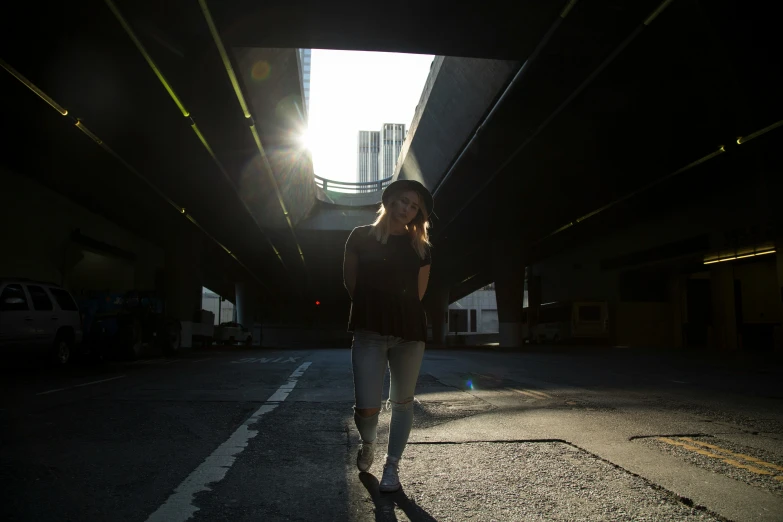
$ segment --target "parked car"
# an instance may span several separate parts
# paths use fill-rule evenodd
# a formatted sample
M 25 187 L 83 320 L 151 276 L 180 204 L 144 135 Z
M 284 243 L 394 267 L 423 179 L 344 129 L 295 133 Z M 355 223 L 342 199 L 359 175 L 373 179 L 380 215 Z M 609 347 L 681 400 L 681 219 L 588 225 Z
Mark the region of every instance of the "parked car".
M 82 345 L 83 332 L 79 309 L 72 295 L 62 287 L 48 283 L 23 279 L 0 279 L 0 353 L 4 358 L 13 355 L 32 356 L 41 355 L 49 358 L 55 364 L 64 365 L 71 361 L 76 349 Z
M 235 322 L 224 322 L 214 329 L 214 340 L 219 343 L 226 343 L 230 345 L 233 345 L 237 343 L 243 343 L 249 347 L 252 343 L 252 333 L 241 325 Z

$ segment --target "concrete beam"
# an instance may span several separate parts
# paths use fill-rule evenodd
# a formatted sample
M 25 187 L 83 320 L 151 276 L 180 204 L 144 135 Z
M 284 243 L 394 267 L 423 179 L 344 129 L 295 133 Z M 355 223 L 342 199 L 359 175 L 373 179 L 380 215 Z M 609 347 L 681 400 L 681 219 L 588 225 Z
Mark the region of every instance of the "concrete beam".
M 219 21 L 227 41 L 235 45 L 284 48 L 289 47 L 434 54 L 439 55 L 509 58 L 522 58 L 528 56 L 549 25 L 561 12 L 565 2 L 534 1 L 515 4 L 513 14 L 499 9 L 496 3 L 475 3 L 468 9 L 444 8 L 443 4 L 435 2 L 421 2 L 414 4 L 402 4 L 395 10 L 381 3 L 326 2 L 314 0 L 295 2 L 280 0 L 226 0 L 210 4 L 215 19 Z
M 382 199 L 382 191 L 375 191 L 367 193 L 347 193 L 331 191 L 324 191 L 321 187 L 316 187 L 318 200 L 332 205 L 354 207 L 374 207 L 374 211 L 378 209 Z
M 311 215 L 297 226 L 298 230 L 344 231 L 349 231 L 358 226 L 366 225 L 373 222 L 377 215 L 377 207 L 358 207 L 354 208 L 337 206 L 322 203 L 315 208 Z
M 240 195 L 265 225 L 274 228 L 288 228 L 287 222 L 278 198 L 278 191 L 294 225 L 309 215 L 316 200 L 316 188 L 313 176 L 312 158 L 297 138 L 306 130 L 302 85 L 300 75 L 297 49 L 235 48 L 233 53 L 239 66 L 239 78 L 266 157 L 255 151 L 249 165 L 243 170 L 240 180 Z M 274 172 L 274 183 L 267 175 L 269 167 Z
M 455 158 L 474 131 L 488 109 L 519 66 L 518 62 L 467 58 L 459 58 L 438 56 L 434 59 L 402 151 L 394 178 L 413 179 L 420 181 L 431 190 L 436 188 Z

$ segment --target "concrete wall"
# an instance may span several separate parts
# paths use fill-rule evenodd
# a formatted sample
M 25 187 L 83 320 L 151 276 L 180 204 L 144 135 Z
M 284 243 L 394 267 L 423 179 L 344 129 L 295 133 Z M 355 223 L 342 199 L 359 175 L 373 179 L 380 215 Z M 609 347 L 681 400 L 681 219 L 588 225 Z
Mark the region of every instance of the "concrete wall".
M 204 291 L 202 294 L 202 309 L 212 312 L 214 316 L 214 325 L 218 325 L 222 323 L 234 321 L 234 313 L 235 307 L 233 303 L 227 300 L 220 302 L 220 296 L 212 292 Z
M 609 300 L 617 298 L 619 270 L 602 270 L 600 266 L 601 260 L 641 251 L 702 234 L 708 234 L 712 245 L 718 248 L 724 231 L 742 225 L 744 220 L 749 221 L 747 214 L 730 201 L 723 202 L 715 199 L 715 206 L 695 205 L 686 209 L 680 209 L 629 226 L 597 238 L 588 244 L 583 244 L 560 253 L 534 266 L 534 273 L 541 277 L 542 303 L 574 298 Z M 737 194 L 738 199 L 742 198 L 742 194 Z
M 671 303 L 656 303 L 624 302 L 617 305 L 615 316 L 616 327 L 615 332 L 617 345 L 660 347 L 668 347 L 673 345 L 675 335 Z
M 655 302 L 637 302 L 621 299 L 620 284 L 623 271 L 631 268 L 601 269 L 601 261 L 645 250 L 706 234 L 710 251 L 725 248 L 727 231 L 758 225 L 758 216 L 740 205 L 748 195 L 734 193 L 730 197 L 716 198 L 709 204 L 696 205 L 643 221 L 609 233 L 586 244 L 570 248 L 533 267 L 534 273 L 541 277 L 542 303 L 573 299 L 606 300 L 610 307 L 610 336 L 618 345 L 679 347 L 683 345 L 683 325 L 689 321 L 687 314 L 687 278 L 713 279 L 717 269 L 730 272 L 717 282 L 712 282 L 713 319 L 709 344 L 714 348 L 735 349 L 737 341 L 731 341 L 741 329 L 724 328 L 734 317 L 732 281 L 740 281 L 742 293 L 742 316 L 744 324 L 780 323 L 780 297 L 777 292 L 777 276 L 774 256 L 754 262 L 723 263 L 705 266 L 702 274 L 677 275 L 681 265 L 675 260 L 667 267 L 661 264 L 655 268 L 663 277 L 662 298 Z M 721 319 L 716 319 L 718 311 Z
M 75 292 L 85 289 L 98 290 L 125 290 L 129 289 L 154 290 L 157 270 L 163 267 L 163 250 L 157 247 L 26 177 L 0 169 L 0 184 L 4 201 L 0 207 L 0 220 L 4 247 L 0 256 L 0 274 L 4 276 L 39 279 L 65 285 Z M 135 255 L 135 261 L 123 259 L 99 250 L 92 250 L 71 240 L 71 234 L 77 229 L 86 237 L 123 250 Z
M 777 276 L 774 255 L 761 259 L 754 263 L 733 266 L 734 279 L 740 281 L 741 285 L 742 316 L 745 323 L 776 323 L 780 321 L 779 310 L 780 304 L 780 297 L 775 290 L 777 286 Z
M 479 290 L 449 305 L 450 310 L 468 310 L 468 329 L 464 332 L 470 332 L 471 327 L 470 314 L 471 309 L 476 310 L 476 333 L 498 333 L 497 301 L 494 290 Z

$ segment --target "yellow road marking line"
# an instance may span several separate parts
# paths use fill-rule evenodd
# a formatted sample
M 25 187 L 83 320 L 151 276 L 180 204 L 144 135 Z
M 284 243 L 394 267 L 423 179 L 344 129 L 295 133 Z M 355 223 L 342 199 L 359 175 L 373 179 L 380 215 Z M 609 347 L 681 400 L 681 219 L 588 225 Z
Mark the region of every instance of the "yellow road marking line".
M 745 464 L 725 456 L 716 454 L 692 445 L 665 437 L 658 437 L 659 440 L 668 444 L 681 447 L 699 454 L 709 457 L 724 461 L 726 463 L 735 467 L 747 470 L 760 475 L 774 475 L 773 473 L 767 470 Z
M 739 453 L 734 452 L 716 445 L 694 440 L 687 437 L 681 437 L 680 439 L 715 450 L 717 450 L 753 463 L 779 471 L 783 471 L 783 466 L 781 466 L 758 459 L 754 457 Z

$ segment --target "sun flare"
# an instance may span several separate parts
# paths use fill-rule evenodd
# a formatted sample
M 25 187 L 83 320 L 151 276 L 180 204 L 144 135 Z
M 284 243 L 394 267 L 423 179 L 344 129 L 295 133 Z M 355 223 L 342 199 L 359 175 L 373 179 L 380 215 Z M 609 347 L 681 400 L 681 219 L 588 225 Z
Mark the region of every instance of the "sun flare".
M 312 151 L 312 140 L 311 133 L 309 129 L 305 129 L 297 138 L 297 140 L 302 147 L 308 150 Z

